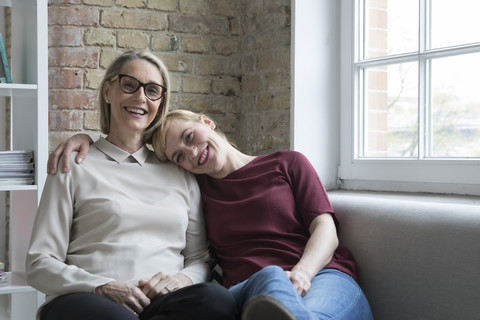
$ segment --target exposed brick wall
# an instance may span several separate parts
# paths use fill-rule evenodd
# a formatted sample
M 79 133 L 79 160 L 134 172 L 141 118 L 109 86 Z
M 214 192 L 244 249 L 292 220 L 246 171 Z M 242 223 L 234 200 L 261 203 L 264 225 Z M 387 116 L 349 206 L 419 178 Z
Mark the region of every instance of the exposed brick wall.
M 368 125 L 365 129 L 367 136 L 365 156 L 374 157 L 383 157 L 388 156 L 388 130 L 387 126 L 388 122 L 388 68 L 385 66 L 378 67 L 369 69 L 366 75 L 368 86 L 366 95 L 367 106 L 365 123 Z M 368 3 L 369 12 L 368 13 L 368 22 L 366 26 L 368 34 L 369 41 L 366 54 L 368 58 L 382 56 L 387 54 L 387 28 L 388 20 L 387 14 L 388 4 L 387 0 L 370 0 Z
M 128 49 L 149 49 L 158 55 L 165 63 L 170 72 L 172 96 L 171 107 L 188 109 L 209 114 L 218 122 L 219 127 L 247 153 L 257 154 L 289 148 L 290 108 L 290 0 L 82 0 L 49 0 L 49 110 L 50 148 L 56 146 L 58 142 L 79 131 L 93 132 L 99 129 L 96 107 L 96 91 L 105 69 L 115 56 Z

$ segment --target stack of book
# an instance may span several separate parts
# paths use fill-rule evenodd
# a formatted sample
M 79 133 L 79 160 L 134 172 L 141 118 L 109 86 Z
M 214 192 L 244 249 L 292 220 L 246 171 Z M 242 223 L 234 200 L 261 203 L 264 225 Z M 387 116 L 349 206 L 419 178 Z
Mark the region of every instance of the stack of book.
M 0 185 L 30 185 L 34 183 L 35 170 L 34 169 L 34 159 L 32 151 L 0 151 Z
M 0 286 L 6 286 L 8 285 L 8 281 L 7 274 L 4 270 L 4 265 L 1 261 L 0 264 Z

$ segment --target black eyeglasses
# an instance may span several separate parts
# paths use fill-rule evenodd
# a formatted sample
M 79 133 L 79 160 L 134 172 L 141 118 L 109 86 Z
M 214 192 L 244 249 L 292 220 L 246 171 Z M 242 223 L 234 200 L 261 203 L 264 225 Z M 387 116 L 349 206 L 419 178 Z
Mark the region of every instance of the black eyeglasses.
M 119 74 L 113 77 L 110 81 L 113 82 L 119 79 L 119 83 L 120 89 L 124 92 L 128 94 L 132 94 L 136 92 L 140 87 L 143 87 L 146 97 L 151 100 L 154 101 L 158 100 L 164 96 L 166 91 L 167 91 L 167 87 L 156 83 L 143 83 L 131 76 L 123 74 Z

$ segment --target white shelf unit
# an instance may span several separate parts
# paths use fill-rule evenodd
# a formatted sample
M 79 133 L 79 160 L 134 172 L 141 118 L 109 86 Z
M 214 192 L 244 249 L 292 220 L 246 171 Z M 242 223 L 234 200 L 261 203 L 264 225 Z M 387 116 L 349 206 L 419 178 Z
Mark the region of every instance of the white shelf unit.
M 34 319 L 36 311 L 44 299 L 42 294 L 25 283 L 25 259 L 29 243 L 31 231 L 46 176 L 46 166 L 48 154 L 48 10 L 47 0 L 0 0 L 0 7 L 9 7 L 11 11 L 11 25 L 4 28 L 11 30 L 11 53 L 9 62 L 13 83 L 0 83 L 0 97 L 10 97 L 11 102 L 10 133 L 10 150 L 33 150 L 35 161 L 35 185 L 0 185 L 0 192 L 10 192 L 9 257 L 9 266 L 8 270 L 9 285 L 0 287 L 0 294 L 6 294 L 11 295 L 11 319 L 15 320 Z M 0 23 L 5 24 L 5 18 L 1 15 Z

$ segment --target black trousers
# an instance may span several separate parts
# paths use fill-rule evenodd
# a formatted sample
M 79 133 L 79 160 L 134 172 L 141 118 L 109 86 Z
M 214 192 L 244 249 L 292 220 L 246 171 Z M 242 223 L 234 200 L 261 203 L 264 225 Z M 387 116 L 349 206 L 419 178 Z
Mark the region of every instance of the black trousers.
M 52 301 L 44 307 L 41 313 L 41 320 L 139 320 L 185 320 L 201 319 L 218 320 L 234 320 L 239 318 L 239 313 L 235 300 L 228 290 L 216 283 L 202 283 L 183 288 L 165 295 L 154 298 L 141 314 L 137 316 L 121 305 L 109 299 L 102 296 L 84 292 L 67 294 L 59 297 Z

